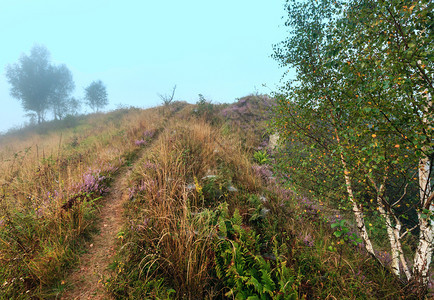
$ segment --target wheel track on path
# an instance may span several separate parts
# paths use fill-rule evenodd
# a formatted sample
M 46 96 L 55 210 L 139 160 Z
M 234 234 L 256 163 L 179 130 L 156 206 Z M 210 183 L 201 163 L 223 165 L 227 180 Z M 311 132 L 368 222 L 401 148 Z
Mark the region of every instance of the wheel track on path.
M 61 299 L 113 299 L 107 292 L 104 286 L 104 278 L 109 277 L 110 272 L 107 268 L 116 253 L 116 246 L 117 234 L 124 223 L 123 214 L 124 211 L 123 206 L 128 199 L 127 188 L 127 180 L 132 169 L 133 168 L 124 166 L 115 177 L 108 195 L 104 197 L 102 206 L 100 209 L 98 224 L 98 233 L 93 236 L 91 241 L 86 246 L 87 252 L 80 257 L 80 262 L 77 268 L 65 278 L 65 283 L 69 288 L 62 294 Z M 140 158 L 145 154 L 147 149 L 146 148 L 141 150 L 135 162 L 140 161 Z

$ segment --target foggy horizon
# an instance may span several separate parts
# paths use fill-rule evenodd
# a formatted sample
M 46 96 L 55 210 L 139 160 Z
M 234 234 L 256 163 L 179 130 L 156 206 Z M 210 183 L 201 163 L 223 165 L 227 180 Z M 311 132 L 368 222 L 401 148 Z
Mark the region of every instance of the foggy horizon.
M 284 2 L 245 1 L 210 3 L 192 0 L 181 3 L 174 1 L 147 3 L 140 1 L 66 1 L 61 2 L 52 0 L 40 1 L 19 0 L 2 5 L 0 12 L 0 23 L 4 46 L 0 60 L 1 73 L 0 80 L 0 97 L 3 107 L 0 114 L 0 134 L 29 120 L 19 101 L 10 95 L 10 86 L 5 75 L 7 66 L 18 63 L 22 55 L 29 55 L 33 45 L 45 46 L 50 53 L 51 63 L 56 65 L 65 64 L 72 74 L 75 84 L 74 97 L 82 100 L 85 87 L 95 80 L 101 80 L 107 87 L 109 104 L 104 110 L 114 109 L 120 105 L 148 108 L 162 104 L 158 94 L 169 94 L 175 84 L 177 88 L 174 99 L 195 103 L 199 93 L 214 103 L 228 103 L 252 93 L 272 93 L 284 72 L 271 57 L 273 45 L 285 39 L 285 29 L 283 25 Z M 91 112 L 84 104 L 80 112 Z M 46 119 L 52 119 L 50 111 Z

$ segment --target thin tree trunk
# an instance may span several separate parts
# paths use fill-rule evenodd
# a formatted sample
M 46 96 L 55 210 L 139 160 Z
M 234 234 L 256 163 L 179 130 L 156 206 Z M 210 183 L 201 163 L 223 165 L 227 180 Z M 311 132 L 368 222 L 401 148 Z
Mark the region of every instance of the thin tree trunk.
M 345 175 L 345 179 L 347 187 L 347 191 L 349 196 L 350 202 L 352 203 L 353 207 L 353 212 L 355 216 L 357 227 L 359 231 L 359 233 L 365 244 L 365 247 L 368 252 L 372 255 L 376 257 L 373 247 L 371 242 L 365 225 L 363 212 L 362 210 L 362 206 L 356 202 L 354 197 L 353 195 L 353 191 L 351 183 L 351 181 L 348 175 Z M 347 171 L 345 160 L 341 162 L 345 165 L 344 170 L 344 172 L 348 172 Z
M 401 224 L 399 220 L 395 217 L 396 224 L 395 227 L 392 223 L 391 215 L 393 215 L 393 212 L 390 207 L 386 208 L 383 202 L 383 198 L 385 191 L 386 187 L 387 175 L 387 168 L 386 170 L 382 182 L 378 188 L 377 185 L 371 175 L 369 179 L 376 190 L 377 194 L 377 202 L 378 208 L 380 215 L 384 217 L 385 223 L 390 244 L 392 261 L 391 264 L 392 271 L 397 277 L 401 277 L 400 260 L 403 266 L 403 270 L 408 280 L 410 279 L 410 275 L 406 261 L 402 250 L 402 246 L 400 242 L 400 236 Z
M 426 287 L 429 281 L 429 269 L 432 258 L 433 244 L 434 223 L 430 218 L 434 211 L 433 204 L 434 193 L 431 189 L 431 184 L 430 179 L 432 168 L 432 158 L 428 157 L 428 154 L 433 150 L 426 146 L 421 149 L 424 155 L 419 162 L 419 176 L 420 198 L 420 202 L 421 206 L 418 212 L 420 236 L 419 237 L 419 243 L 415 253 L 413 271 L 413 279 L 424 287 Z M 431 96 L 428 92 L 426 96 L 427 104 L 425 107 L 423 121 L 427 126 L 427 128 L 431 128 L 429 121 L 432 114 L 432 103 Z M 423 212 L 428 209 L 429 213 Z
M 404 251 L 403 253 L 401 242 L 400 243 L 401 237 L 400 233 L 402 226 L 402 225 L 398 219 L 396 217 L 396 224 L 394 230 L 395 238 L 397 246 L 397 247 L 399 253 L 400 261 L 402 265 L 404 273 L 406 276 L 407 281 L 409 281 L 411 278 L 411 273 L 409 269 L 407 261 L 405 260 Z
M 371 242 L 365 225 L 363 212 L 362 210 L 362 206 L 356 202 L 353 192 L 352 184 L 351 179 L 349 175 L 350 173 L 347 166 L 342 150 L 340 151 L 341 161 L 344 171 L 344 175 L 346 186 L 347 191 L 349 199 L 352 204 L 352 208 L 356 221 L 356 223 L 359 233 L 365 244 L 365 247 L 368 252 L 375 257 L 376 257 L 373 247 Z M 338 145 L 341 146 L 339 135 L 335 126 L 335 134 Z
M 373 178 L 369 175 L 369 179 L 376 190 L 377 194 L 377 202 L 378 208 L 380 215 L 384 217 L 385 222 L 388 236 L 390 244 L 392 261 L 391 264 L 392 271 L 396 276 L 401 277 L 401 273 L 400 262 L 401 262 L 404 274 L 409 281 L 411 277 L 411 273 L 409 271 L 407 263 L 405 259 L 400 240 L 401 238 L 400 233 L 402 225 L 399 220 L 393 213 L 389 205 L 386 209 L 383 199 L 386 187 L 386 181 L 388 177 L 385 169 L 386 174 L 383 178 L 383 180 L 378 189 L 377 185 Z M 392 220 L 391 216 L 393 216 L 395 220 L 395 225 L 392 224 Z
M 429 215 L 422 210 L 424 209 L 428 210 L 432 213 L 434 211 L 432 203 L 433 194 L 431 190 L 429 175 L 430 175 L 431 161 L 428 157 L 423 157 L 419 163 L 419 179 L 421 203 L 422 203 L 421 210 L 423 211 L 418 211 L 419 225 L 420 234 L 419 239 L 419 243 L 415 254 L 413 272 L 414 279 L 420 283 L 426 286 L 429 280 L 429 267 L 432 259 L 433 243 L 433 237 L 434 227 Z
M 380 214 L 384 217 L 386 225 L 387 233 L 389 239 L 391 251 L 391 256 L 392 260 L 391 265 L 392 271 L 396 276 L 400 277 L 401 273 L 399 264 L 400 260 L 400 249 L 398 249 L 398 245 L 394 230 L 394 226 L 392 224 L 390 216 L 386 211 L 383 206 L 384 205 L 380 205 L 378 206 Z

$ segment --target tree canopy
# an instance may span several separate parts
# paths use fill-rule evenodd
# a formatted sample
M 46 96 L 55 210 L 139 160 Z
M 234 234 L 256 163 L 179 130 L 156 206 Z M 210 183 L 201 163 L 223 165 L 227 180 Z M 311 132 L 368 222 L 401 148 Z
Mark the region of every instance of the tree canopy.
M 6 67 L 6 75 L 11 86 L 11 95 L 15 98 L 21 101 L 24 110 L 36 114 L 38 123 L 44 121 L 47 111 L 51 109 L 55 118 L 61 118 L 65 112 L 69 104 L 69 97 L 75 87 L 72 75 L 68 68 L 64 65 L 57 66 L 50 63 L 50 55 L 47 49 L 42 46 L 35 46 L 31 49 L 30 56 L 22 55 L 18 63 Z
M 108 100 L 106 88 L 102 81 L 98 80 L 99 81 L 93 81 L 89 86 L 85 88 L 85 96 L 86 102 L 90 107 L 92 109 L 95 111 L 100 111 L 98 110 L 104 107 L 108 104 Z
M 337 1 L 305 1 L 289 0 L 285 3 L 288 14 L 287 24 L 290 33 L 288 39 L 275 46 L 275 57 L 282 66 L 296 69 L 296 76 L 282 87 L 276 112 L 275 125 L 283 140 L 282 167 L 294 181 L 300 180 L 305 187 L 319 197 L 328 197 L 342 208 L 348 207 L 353 211 L 355 222 L 368 252 L 378 258 L 375 248 L 379 244 L 372 241 L 366 220 L 378 224 L 388 241 L 392 262 L 390 267 L 393 273 L 412 283 L 418 291 L 423 291 L 427 286 L 433 247 L 433 191 L 432 186 L 434 150 L 433 110 L 431 97 L 434 91 L 432 70 L 434 66 L 433 39 L 433 17 L 434 5 L 432 1 L 389 1 L 359 0 Z M 413 270 L 409 268 L 408 257 L 403 249 L 403 243 L 412 243 L 407 239 L 411 235 L 417 237 L 417 242 L 413 244 Z

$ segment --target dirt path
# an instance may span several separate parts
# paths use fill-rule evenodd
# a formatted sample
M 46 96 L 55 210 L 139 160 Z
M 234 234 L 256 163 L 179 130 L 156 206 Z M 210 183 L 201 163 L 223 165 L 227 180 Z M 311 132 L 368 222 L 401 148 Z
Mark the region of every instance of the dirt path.
M 104 275 L 109 275 L 107 268 L 115 253 L 117 235 L 123 223 L 123 204 L 128 198 L 126 191 L 126 180 L 131 169 L 125 168 L 115 178 L 111 187 L 111 191 L 105 198 L 103 205 L 100 210 L 99 233 L 93 237 L 92 241 L 87 246 L 88 252 L 81 256 L 78 268 L 66 279 L 66 284 L 71 288 L 65 291 L 61 299 L 111 299 L 104 288 L 102 279 Z

